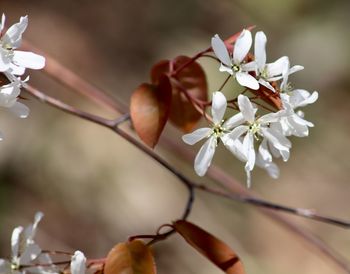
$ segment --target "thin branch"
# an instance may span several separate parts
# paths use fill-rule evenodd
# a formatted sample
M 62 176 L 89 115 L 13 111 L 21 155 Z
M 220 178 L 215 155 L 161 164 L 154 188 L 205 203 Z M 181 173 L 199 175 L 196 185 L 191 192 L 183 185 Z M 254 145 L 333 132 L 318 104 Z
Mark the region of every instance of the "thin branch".
M 338 226 L 344 229 L 350 229 L 350 222 L 343 220 L 331 217 L 321 215 L 310 209 L 289 207 L 287 206 L 274 203 L 256 198 L 249 197 L 242 195 L 238 195 L 228 194 L 227 192 L 217 189 L 210 188 L 206 186 L 202 185 L 196 185 L 196 188 L 228 199 L 240 202 L 245 203 L 258 207 L 270 209 L 279 211 L 290 214 L 295 215 L 309 219 L 325 223 Z
M 231 77 L 231 75 L 228 75 L 228 76 L 222 84 L 218 90 L 219 91 L 221 91 L 227 83 L 228 81 Z

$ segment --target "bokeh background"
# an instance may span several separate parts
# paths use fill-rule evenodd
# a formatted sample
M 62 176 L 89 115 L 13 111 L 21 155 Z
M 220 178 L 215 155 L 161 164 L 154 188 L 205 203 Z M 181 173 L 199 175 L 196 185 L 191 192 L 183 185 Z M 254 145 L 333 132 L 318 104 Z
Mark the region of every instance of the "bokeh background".
M 293 140 L 292 156 L 288 163 L 280 163 L 281 177 L 276 181 L 257 169 L 253 176 L 253 189 L 267 199 L 292 206 L 313 208 L 323 213 L 349 219 L 350 170 L 349 121 L 350 109 L 349 76 L 350 62 L 349 1 L 285 0 L 250 1 L 148 0 L 106 0 L 100 1 L 84 0 L 0 0 L 0 11 L 6 13 L 8 24 L 16 22 L 21 15 L 29 14 L 30 22 L 25 38 L 113 96 L 127 103 L 133 90 L 142 82 L 148 80 L 148 70 L 155 61 L 181 54 L 192 55 L 198 50 L 208 47 L 211 37 L 218 32 L 223 38 L 249 25 L 257 25 L 257 30 L 264 30 L 268 37 L 268 59 L 272 61 L 283 55 L 288 55 L 292 63 L 305 65 L 305 70 L 292 76 L 295 86 L 319 91 L 320 97 L 317 103 L 306 109 L 307 119 L 314 122 L 316 126 L 308 138 Z M 46 215 L 40 227 L 37 239 L 43 248 L 57 250 L 82 250 L 90 257 L 103 257 L 115 243 L 126 240 L 129 235 L 152 233 L 161 224 L 170 222 L 180 216 L 186 197 L 186 191 L 171 174 L 113 133 L 100 127 L 67 115 L 31 99 L 26 102 L 32 108 L 30 117 L 22 121 L 2 110 L 0 126 L 5 138 L 0 145 L 0 257 L 10 255 L 10 236 L 14 226 L 30 223 L 36 210 L 42 210 Z M 249 274 L 312 274 L 341 273 L 330 261 L 250 206 L 228 201 L 199 192 L 190 220 L 223 239 L 239 253 Z M 174 236 L 154 247 L 159 273 L 222 273 L 184 243 L 179 237 Z M 86 110 L 109 117 L 114 114 L 83 99 L 39 72 L 30 72 L 32 84 L 59 98 Z M 342 229 L 290 216 L 286 216 L 317 235 L 350 260 L 350 233 Z M 215 162 L 244 183 L 243 165 L 223 150 L 215 156 Z M 157 151 L 185 173 L 194 177 L 192 167 L 167 149 L 157 147 Z M 211 91 L 218 87 L 223 78 L 212 62 L 206 64 Z M 180 142 L 180 134 L 169 127 L 167 131 Z M 197 179 L 210 184 L 207 179 Z

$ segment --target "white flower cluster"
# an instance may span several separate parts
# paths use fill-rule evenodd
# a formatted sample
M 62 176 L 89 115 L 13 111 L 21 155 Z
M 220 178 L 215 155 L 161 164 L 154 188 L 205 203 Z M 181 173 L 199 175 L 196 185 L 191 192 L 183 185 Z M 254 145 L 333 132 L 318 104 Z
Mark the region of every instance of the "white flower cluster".
M 240 160 L 246 163 L 245 166 L 248 188 L 251 184 L 251 178 L 250 174 L 255 165 L 267 170 L 270 176 L 276 179 L 279 175 L 279 169 L 273 161 L 273 157 L 277 158 L 281 157 L 284 161 L 288 160 L 290 155 L 291 143 L 287 137 L 293 135 L 299 137 L 309 136 L 309 127 L 313 127 L 312 123 L 305 120 L 303 112 L 298 109 L 316 101 L 319 95 L 316 91 L 311 94 L 307 91 L 302 89 L 292 89 L 288 79 L 290 74 L 303 69 L 302 65 L 290 67 L 289 57 L 285 56 L 272 63 L 266 63 L 266 35 L 260 31 L 255 34 L 254 59 L 247 61 L 249 52 L 252 45 L 252 33 L 248 30 L 243 30 L 234 46 L 232 57 L 223 41 L 216 34 L 212 39 L 212 47 L 215 54 L 221 62 L 220 71 L 227 72 L 234 77 L 240 85 L 254 91 L 257 95 L 261 86 L 266 87 L 273 95 L 281 97 L 282 109 L 276 112 L 267 113 L 261 116 L 257 115 L 258 106 L 251 102 L 248 96 L 240 94 L 237 99 L 239 112 L 228 119 L 224 119 L 227 106 L 227 99 L 219 90 L 213 93 L 211 106 L 212 122 L 211 127 L 201 128 L 183 136 L 183 142 L 192 145 L 203 139 L 208 139 L 201 148 L 195 159 L 194 168 L 198 176 L 204 176 L 211 163 L 216 148 L 220 140 L 229 151 Z
M 3 13 L 0 23 L 0 106 L 5 107 L 9 109 L 21 118 L 26 118 L 29 113 L 28 107 L 16 100 L 20 94 L 20 89 L 25 82 L 30 78 L 28 76 L 25 80 L 21 80 L 21 76 L 25 73 L 25 68 L 34 69 L 42 69 L 45 65 L 45 58 L 39 55 L 29 52 L 17 50 L 21 45 L 22 36 L 28 25 L 28 16 L 21 17 L 19 22 L 13 25 L 5 31 L 5 16 Z
M 43 252 L 42 250 L 34 240 L 38 224 L 44 215 L 40 212 L 35 214 L 34 223 L 24 228 L 20 226 L 15 228 L 13 231 L 11 239 L 11 246 L 12 252 L 11 259 L 0 259 L 0 274 L 27 274 L 31 273 L 36 274 L 58 274 L 62 273 L 59 267 L 54 264 L 50 256 L 47 252 Z M 71 258 L 70 268 L 71 274 L 86 274 L 86 259 L 83 253 L 77 250 Z

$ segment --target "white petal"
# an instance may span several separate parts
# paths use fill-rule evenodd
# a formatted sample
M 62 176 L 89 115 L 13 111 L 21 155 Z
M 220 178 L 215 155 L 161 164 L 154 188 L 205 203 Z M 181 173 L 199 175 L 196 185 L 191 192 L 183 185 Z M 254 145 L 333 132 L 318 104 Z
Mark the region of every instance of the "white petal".
M 255 158 L 254 141 L 254 137 L 252 134 L 248 134 L 244 137 L 243 144 L 243 145 L 245 149 L 247 157 L 247 161 L 246 168 L 248 168 L 250 171 L 253 170 L 255 163 Z
M 240 125 L 245 122 L 245 120 L 243 114 L 240 112 L 231 117 L 227 120 L 225 122 L 223 125 L 224 127 L 225 128 L 229 130 Z
M 288 74 L 290 75 L 296 72 L 300 71 L 304 69 L 304 67 L 299 65 L 296 65 L 291 68 L 289 70 Z
M 266 162 L 271 162 L 272 160 L 272 156 L 268 149 L 267 142 L 268 141 L 264 138 L 258 149 L 260 157 Z
M 0 37 L 3 30 L 4 30 L 6 18 L 4 13 L 3 13 L 1 18 L 0 27 Z
M 238 97 L 238 104 L 239 108 L 245 119 L 247 121 L 251 123 L 253 123 L 255 119 L 255 114 L 257 110 L 258 109 L 255 109 L 247 96 L 240 94 Z
M 217 34 L 212 38 L 211 42 L 212 48 L 215 54 L 219 59 L 222 63 L 229 67 L 233 66 L 232 65 L 231 59 L 229 55 L 229 53 L 225 44 L 220 38 Z
M 291 142 L 284 136 L 279 132 L 273 129 L 269 128 L 262 128 L 261 130 L 263 134 L 264 137 L 277 149 L 281 151 L 282 150 L 289 150 L 290 147 L 291 149 Z
M 20 118 L 27 118 L 29 114 L 30 111 L 28 107 L 25 105 L 19 102 L 15 102 L 13 106 L 9 108 L 10 111 Z
M 277 165 L 273 162 L 268 162 L 263 160 L 259 154 L 258 153 L 256 161 L 256 165 L 261 168 L 265 169 L 272 178 L 277 179 L 279 176 L 279 169 Z
M 28 242 L 32 242 L 35 236 L 37 228 L 39 223 L 42 219 L 44 215 L 42 212 L 37 212 L 34 217 L 34 221 L 33 224 L 28 226 L 25 231 L 25 236 Z
M 76 251 L 72 257 L 70 268 L 71 270 L 71 274 L 85 274 L 86 270 L 86 258 L 82 252 L 80 251 Z
M 215 137 L 210 137 L 204 144 L 201 148 L 196 156 L 194 164 L 194 168 L 196 173 L 200 176 L 204 176 L 211 163 L 212 159 L 214 155 L 217 143 L 217 141 Z
M 266 47 L 267 39 L 265 34 L 261 31 L 260 31 L 256 33 L 255 38 L 255 49 L 254 47 L 255 60 L 258 66 L 258 69 L 261 70 L 265 67 L 266 61 Z
M 15 51 L 14 53 L 13 60 L 14 64 L 15 64 L 22 67 L 33 69 L 42 69 L 45 65 L 45 58 L 42 56 L 35 54 L 31 52 L 19 51 Z
M 0 46 L 0 72 L 2 72 L 6 71 L 10 68 L 11 60 L 8 56 L 7 51 Z
M 183 135 L 182 138 L 182 140 L 186 143 L 190 145 L 193 145 L 199 141 L 209 136 L 212 130 L 211 128 L 199 128 L 191 133 Z
M 292 134 L 298 137 L 305 137 L 309 135 L 309 131 L 308 126 L 304 123 L 299 123 L 294 119 L 299 119 L 302 121 L 306 121 L 297 115 L 296 114 L 294 115 L 288 119 L 288 121 L 292 131 Z
M 243 146 L 246 153 L 247 163 L 246 161 L 245 169 L 247 176 L 247 181 L 248 189 L 251 185 L 251 177 L 250 173 L 253 169 L 255 164 L 255 159 L 256 157 L 254 147 L 254 138 L 252 134 L 247 134 L 244 138 L 243 142 Z
M 11 245 L 12 253 L 12 257 L 18 257 L 20 252 L 21 236 L 23 231 L 23 227 L 19 226 L 21 227 L 16 227 L 13 231 L 11 239 Z
M 19 22 L 11 26 L 7 31 L 3 37 L 3 40 L 4 44 L 9 44 L 12 48 L 16 49 L 16 48 L 20 47 L 22 36 L 22 35 L 26 29 L 28 24 L 28 18 L 26 15 L 25 17 L 21 17 Z
M 233 55 L 233 59 L 235 64 L 240 64 L 246 56 L 248 53 L 251 47 L 252 43 L 252 36 L 250 31 L 244 29 L 236 41 L 234 48 Z
M 289 64 L 289 60 L 287 56 L 284 56 L 280 58 L 273 63 L 270 63 L 266 65 L 267 70 L 269 77 L 273 77 L 275 76 L 282 75 L 282 72 L 286 70 L 287 67 L 288 69 Z
M 310 104 L 315 103 L 313 102 L 317 101 L 318 97 L 318 92 L 316 91 L 314 91 L 308 98 L 303 101 L 299 103 L 298 107 L 303 107 Z
M 9 70 L 11 73 L 11 74 L 19 76 L 21 76 L 25 73 L 25 69 L 24 67 L 20 67 L 12 63 L 11 62 Z
M 36 244 L 35 243 L 31 243 L 27 245 L 24 251 L 20 256 L 20 260 L 19 261 L 20 265 L 26 265 L 36 259 L 41 252 L 41 251 L 40 247 Z
M 221 64 L 219 68 L 219 71 L 222 72 L 226 72 L 230 74 L 231 75 L 235 74 L 234 73 L 233 68 L 232 70 L 231 66 L 229 67 L 223 64 Z
M 268 82 L 261 78 L 258 80 L 259 83 L 269 89 L 273 92 L 275 92 L 275 90 L 272 85 Z
M 288 160 L 290 156 L 290 151 L 288 150 L 280 150 L 280 153 L 284 162 L 288 161 Z
M 248 131 L 249 127 L 244 125 L 240 125 L 240 126 L 235 127 L 231 132 L 227 134 L 227 138 L 229 138 L 233 140 L 235 140 L 242 136 L 242 135 Z
M 245 72 L 237 72 L 235 75 L 237 82 L 242 86 L 247 87 L 254 90 L 258 90 L 259 88 L 259 84 L 257 80 L 252 76 L 249 74 Z
M 224 135 L 221 139 L 226 148 L 240 160 L 240 161 L 245 162 L 247 161 L 245 153 L 242 142 L 241 141 L 237 139 L 235 140 L 226 135 Z
M 281 111 L 269 113 L 264 115 L 258 119 L 259 123 L 264 124 L 272 123 L 275 122 L 279 121 L 280 118 L 285 117 L 290 114 L 288 113 L 290 112 L 283 110 L 279 110 Z
M 257 63 L 254 61 L 250 61 L 252 62 L 242 64 L 241 67 L 241 71 L 245 72 L 256 71 L 257 69 Z
M 221 123 L 225 113 L 227 105 L 227 101 L 226 98 L 223 93 L 222 93 L 218 91 L 213 93 L 212 104 L 212 108 L 211 110 L 213 118 L 213 122 L 216 124 L 217 124 Z
M 13 83 L 11 83 L 11 84 L 0 87 L 0 106 L 5 107 L 11 107 L 16 103 L 17 97 L 20 93 L 20 88 Z
M 247 184 L 247 188 L 250 188 L 252 183 L 251 182 L 251 171 L 249 169 L 245 169 L 246 173 L 247 181 L 246 179 Z
M 302 118 L 305 116 L 301 116 L 300 111 L 298 111 L 297 114 L 292 116 L 295 122 L 301 125 L 304 125 L 310 127 L 314 127 L 314 124 Z

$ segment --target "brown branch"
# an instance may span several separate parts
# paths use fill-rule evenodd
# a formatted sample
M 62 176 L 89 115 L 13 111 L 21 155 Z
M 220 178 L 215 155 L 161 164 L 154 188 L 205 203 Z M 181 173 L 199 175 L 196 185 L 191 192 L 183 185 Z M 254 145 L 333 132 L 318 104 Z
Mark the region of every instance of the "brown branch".
M 74 84 L 70 83 L 68 79 L 73 79 L 78 76 L 72 71 L 64 67 L 46 54 L 41 54 L 46 56 L 48 62 L 44 71 L 52 77 L 63 84 L 72 88 L 72 90 L 84 95 L 102 106 L 119 113 L 123 113 L 128 108 L 110 97 L 106 98 L 100 95 L 105 93 L 101 90 L 97 90 L 99 95 L 95 97 L 94 93 L 85 90 L 84 86 L 91 86 L 88 82 L 82 79 Z M 346 260 L 323 242 L 308 231 L 296 225 L 289 220 L 273 210 L 260 208 L 261 212 L 271 218 L 291 232 L 296 235 L 315 248 L 332 261 L 339 267 L 348 273 L 350 273 L 350 269 Z M 246 197 L 257 198 L 257 195 L 246 189 L 238 182 L 218 167 L 212 166 L 207 173 L 208 177 L 214 180 L 223 186 L 233 194 L 245 195 Z M 188 160 L 192 160 L 194 156 L 193 153 L 188 150 L 184 150 L 183 147 L 169 138 L 164 137 L 162 142 L 167 148 L 177 152 L 179 156 Z M 69 77 L 63 78 L 60 70 L 62 67 Z M 140 149 L 151 157 L 156 160 L 152 155 L 148 153 L 151 150 L 146 150 Z M 32 50 L 34 49 L 27 43 L 26 44 L 27 49 Z

